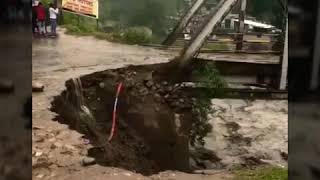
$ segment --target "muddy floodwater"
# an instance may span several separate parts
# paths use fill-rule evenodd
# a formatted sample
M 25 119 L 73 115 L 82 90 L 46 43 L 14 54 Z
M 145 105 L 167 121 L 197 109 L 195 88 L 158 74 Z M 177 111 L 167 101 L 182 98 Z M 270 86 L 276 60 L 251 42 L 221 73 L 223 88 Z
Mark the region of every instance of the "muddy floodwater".
M 211 99 L 213 113 L 209 114 L 210 124 L 212 124 L 213 129 L 211 133 L 205 138 L 206 142 L 206 148 L 210 149 L 217 153 L 217 156 L 221 158 L 221 162 L 226 165 L 245 164 L 256 164 L 263 163 L 272 164 L 278 166 L 287 166 L 288 154 L 288 100 L 268 100 L 222 99 Z

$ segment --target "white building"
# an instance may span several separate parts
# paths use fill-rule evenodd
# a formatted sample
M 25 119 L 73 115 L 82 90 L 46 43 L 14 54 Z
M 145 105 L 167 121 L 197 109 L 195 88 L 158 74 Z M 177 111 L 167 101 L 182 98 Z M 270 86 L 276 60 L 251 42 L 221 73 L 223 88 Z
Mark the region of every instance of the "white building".
M 244 23 L 245 23 L 245 32 L 260 31 L 272 33 L 281 32 L 281 30 L 272 25 L 262 22 L 257 21 L 254 17 L 247 16 Z M 221 25 L 221 29 L 227 29 L 232 31 L 236 31 L 238 30 L 239 16 L 238 14 L 230 14 L 222 21 Z

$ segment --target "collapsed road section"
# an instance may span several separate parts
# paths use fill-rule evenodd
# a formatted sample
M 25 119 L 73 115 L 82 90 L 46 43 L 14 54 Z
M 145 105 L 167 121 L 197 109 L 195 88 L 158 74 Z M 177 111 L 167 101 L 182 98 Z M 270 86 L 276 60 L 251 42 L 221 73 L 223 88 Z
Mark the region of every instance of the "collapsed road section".
M 124 68 L 103 71 L 66 81 L 66 88 L 61 95 L 56 96 L 52 104 L 52 110 L 58 114 L 56 120 L 83 134 L 94 147 L 88 151 L 88 155 L 94 158 L 99 165 L 117 167 L 140 173 L 144 175 L 150 175 L 167 170 L 175 170 L 187 172 L 197 169 L 219 169 L 242 162 L 225 160 L 234 149 L 220 151 L 218 147 L 211 144 L 217 142 L 217 146 L 221 146 L 221 141 L 209 139 L 213 132 L 218 132 L 217 136 L 225 137 L 222 131 L 216 131 L 219 126 L 213 127 L 217 121 L 211 122 L 207 119 L 209 113 L 212 96 L 206 92 L 220 89 L 216 86 L 210 90 L 202 88 L 201 92 L 195 87 L 182 85 L 187 83 L 160 80 L 155 77 L 155 71 L 167 64 L 154 64 L 156 65 L 131 66 Z M 203 81 L 205 77 L 198 74 L 189 79 L 190 82 Z M 240 156 L 246 154 L 248 158 L 253 158 L 248 150 L 242 153 L 236 149 L 237 155 L 232 156 Z M 116 97 L 116 92 L 120 82 L 123 86 L 120 94 Z M 230 123 L 236 124 L 238 132 L 240 126 L 234 122 L 226 122 L 231 132 Z M 246 132 L 235 137 L 242 137 L 239 141 L 246 138 Z M 229 137 L 223 143 L 233 144 Z M 207 66 L 207 63 L 195 63 L 199 66 Z M 252 139 L 250 139 L 250 143 L 242 146 L 250 146 Z M 115 134 L 110 137 L 110 131 Z M 209 142 L 207 146 L 202 145 Z M 220 147 L 231 147 L 226 145 Z M 239 148 L 243 150 L 249 148 Z M 275 153 L 276 149 L 271 152 Z M 256 163 L 252 165 L 260 165 Z
M 101 72 L 86 76 L 80 78 L 81 84 L 81 89 L 78 81 L 69 80 L 66 84 L 67 90 L 63 92 L 61 96 L 56 97 L 54 101 L 52 110 L 59 114 L 58 120 L 64 123 L 69 124 L 71 128 L 82 132 L 96 146 L 89 153 L 94 156 L 99 164 L 110 166 L 120 167 L 138 172 L 146 175 L 165 170 L 174 170 L 189 171 L 189 154 L 188 150 L 189 142 L 188 134 L 192 124 L 193 116 L 192 109 L 196 102 L 196 99 L 191 97 L 191 95 L 180 90 L 179 86 L 175 86 L 166 81 L 160 82 L 153 81 L 152 72 L 161 65 L 152 65 L 150 66 L 130 67 L 122 69 L 112 70 Z M 119 97 L 118 102 L 116 131 L 112 140 L 108 142 L 109 133 L 112 126 L 112 118 L 114 106 L 115 91 L 119 82 L 123 83 L 124 88 Z

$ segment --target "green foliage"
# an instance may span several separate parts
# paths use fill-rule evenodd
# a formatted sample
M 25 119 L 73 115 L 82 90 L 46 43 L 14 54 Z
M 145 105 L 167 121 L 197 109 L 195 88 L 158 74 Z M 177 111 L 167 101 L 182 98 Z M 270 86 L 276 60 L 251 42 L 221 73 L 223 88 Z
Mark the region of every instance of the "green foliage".
M 234 180 L 288 180 L 288 170 L 284 168 L 276 167 L 260 167 L 252 170 L 248 170 L 242 169 L 234 170 L 234 175 L 235 173 L 236 177 Z
M 90 35 L 94 35 L 94 31 L 95 32 L 93 29 L 89 28 L 86 26 L 79 26 L 71 24 L 67 24 L 62 26 L 65 28 L 66 28 L 68 34 L 77 35 L 83 35 L 87 36 Z
M 149 28 L 158 35 L 164 35 L 169 27 L 170 22 L 168 21 L 167 17 L 172 15 L 176 15 L 176 14 L 183 4 L 183 0 L 138 0 L 134 1 L 130 0 L 106 0 L 100 1 L 101 9 L 100 9 L 102 21 L 109 21 L 107 20 L 117 21 L 125 27 L 144 26 Z
M 77 35 L 94 35 L 97 29 L 96 28 L 96 20 L 91 18 L 85 17 L 70 13 L 66 12 L 64 12 L 63 16 L 63 20 L 64 24 L 62 25 L 65 29 L 66 28 L 68 34 Z
M 205 144 L 204 138 L 212 129 L 211 125 L 208 122 L 208 114 L 212 112 L 210 99 L 208 98 L 204 98 L 199 100 L 198 101 L 192 108 L 192 113 L 195 117 L 195 121 L 193 122 L 192 127 L 189 133 L 190 143 L 191 146 L 204 146 Z
M 113 42 L 124 43 L 122 39 L 122 35 L 121 32 L 113 32 L 109 33 L 99 32 L 94 32 L 93 35 L 94 33 L 94 37 L 96 37 L 98 39 L 105 40 L 109 40 L 107 41 Z
M 194 105 L 192 111 L 195 116 L 195 120 L 192 125 L 192 129 L 189 134 L 190 140 L 190 144 L 193 146 L 203 146 L 205 143 L 203 139 L 211 130 L 212 128 L 208 121 L 208 114 L 213 113 L 211 106 L 211 99 L 219 97 L 224 93 L 224 89 L 227 85 L 221 77 L 219 72 L 214 64 L 210 64 L 202 63 L 200 67 L 193 72 L 193 76 L 200 77 L 200 84 L 206 88 L 198 94 L 197 101 Z
M 123 40 L 129 44 L 139 44 L 148 43 L 150 42 L 152 37 L 152 33 L 148 32 L 149 31 L 145 28 L 139 27 L 131 27 L 133 28 L 128 28 L 128 29 L 124 31 L 123 38 Z
M 62 26 L 67 29 L 67 33 L 70 34 L 76 34 L 74 35 L 78 34 L 81 34 L 81 30 L 78 26 L 70 24 L 67 24 Z
M 202 85 L 204 85 L 207 89 L 207 91 L 204 91 L 203 97 L 209 97 L 213 98 L 215 97 L 222 96 L 224 91 L 223 90 L 227 85 L 225 81 L 221 78 L 220 73 L 216 67 L 213 63 L 209 64 L 204 63 L 200 65 L 200 67 L 195 70 L 194 69 L 193 76 L 198 77 L 198 78 Z
M 49 7 L 49 4 L 54 2 L 52 1 L 54 0 L 41 0 L 41 3 L 47 7 Z
M 258 18 L 260 20 L 265 21 L 274 25 L 277 27 L 282 29 L 283 21 L 285 13 L 281 6 L 279 2 L 279 0 L 250 0 L 248 4 L 248 13 L 253 16 Z

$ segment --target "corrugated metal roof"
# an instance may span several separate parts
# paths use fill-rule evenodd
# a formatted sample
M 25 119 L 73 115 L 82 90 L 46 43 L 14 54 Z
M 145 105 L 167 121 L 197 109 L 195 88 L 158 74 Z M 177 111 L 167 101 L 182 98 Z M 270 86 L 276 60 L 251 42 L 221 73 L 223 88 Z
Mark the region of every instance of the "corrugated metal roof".
M 248 25 L 250 25 L 256 27 L 268 29 L 273 28 L 275 27 L 273 26 L 272 25 L 259 22 L 251 20 L 245 20 L 244 23 Z M 237 19 L 233 19 L 237 22 L 240 20 Z

